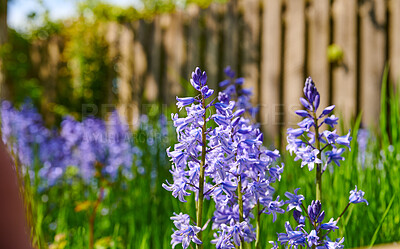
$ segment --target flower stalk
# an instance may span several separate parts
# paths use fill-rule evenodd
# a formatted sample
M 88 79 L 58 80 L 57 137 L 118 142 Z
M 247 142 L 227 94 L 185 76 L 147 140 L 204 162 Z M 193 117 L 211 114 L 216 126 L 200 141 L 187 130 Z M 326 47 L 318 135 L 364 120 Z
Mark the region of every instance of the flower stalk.
M 322 201 L 322 164 L 320 163 L 316 163 L 316 200 L 318 200 Z M 321 153 L 322 153 L 320 145 L 319 136 L 318 125 L 318 120 L 315 112 L 313 112 L 314 124 L 315 130 L 315 134 L 316 148 L 319 152 L 317 156 L 320 161 L 321 159 Z
M 207 128 L 206 123 L 206 116 L 204 113 L 203 119 L 204 125 L 203 123 L 202 130 L 202 150 L 200 168 L 199 185 L 199 189 L 197 205 L 196 214 L 196 220 L 197 226 L 201 228 L 202 226 L 203 200 L 204 202 L 204 182 L 205 178 L 204 171 L 205 173 L 206 145 L 207 144 L 206 137 L 206 132 Z M 202 96 L 202 105 L 204 109 L 206 109 L 204 96 L 203 98 Z M 203 248 L 203 244 L 196 244 L 196 248 L 198 249 Z M 198 234 L 198 238 L 202 241 L 202 232 L 201 230 Z
M 96 214 L 98 207 L 100 204 L 101 203 L 104 192 L 104 187 L 101 187 L 99 192 L 98 197 L 93 207 L 93 209 L 89 219 L 89 249 L 93 249 L 94 247 L 94 230 Z
M 260 231 L 261 227 L 260 220 L 261 217 L 259 216 L 261 215 L 260 210 L 260 204 L 258 199 L 257 203 L 257 207 L 256 224 L 256 238 L 255 247 L 256 249 L 260 249 Z

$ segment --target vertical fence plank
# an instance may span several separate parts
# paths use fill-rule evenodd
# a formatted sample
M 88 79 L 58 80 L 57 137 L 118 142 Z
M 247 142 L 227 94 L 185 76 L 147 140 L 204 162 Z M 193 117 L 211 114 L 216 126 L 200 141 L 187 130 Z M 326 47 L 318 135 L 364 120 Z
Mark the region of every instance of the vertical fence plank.
M 285 15 L 286 22 L 284 48 L 284 65 L 283 98 L 285 117 L 285 128 L 295 125 L 299 121 L 299 117 L 294 112 L 294 111 L 302 108 L 300 104 L 299 99 L 302 95 L 304 83 L 305 41 L 305 16 L 304 12 L 305 6 L 304 1 L 293 0 L 289 0 L 286 2 L 287 8 Z
M 148 31 L 149 27 L 144 19 L 134 23 L 135 31 L 135 40 L 133 49 L 134 55 L 134 61 L 132 85 L 132 103 L 133 121 L 133 125 L 137 127 L 139 126 L 139 116 L 142 111 L 147 111 L 143 105 L 142 107 L 143 97 L 143 93 L 144 85 L 148 62 L 146 54 L 149 51 L 148 46 L 150 42 Z
M 341 47 L 343 50 L 343 60 L 340 65 L 333 69 L 333 101 L 336 105 L 340 115 L 344 118 L 344 123 L 348 124 L 351 117 L 355 116 L 356 106 L 356 82 L 357 74 L 356 76 L 357 48 L 357 28 L 356 24 L 357 18 L 357 0 L 335 0 L 333 4 L 334 32 L 334 43 Z
M 134 35 L 133 31 L 130 26 L 131 25 L 124 23 L 121 29 L 120 42 L 120 53 L 121 57 L 118 63 L 119 72 L 118 91 L 118 110 L 120 114 L 126 118 L 128 124 L 132 125 L 133 120 L 131 119 L 133 118 L 131 110 L 130 111 L 132 100 L 132 89 L 133 63 L 133 57 Z
M 166 30 L 163 39 L 163 43 L 165 51 L 166 63 L 165 62 L 166 72 L 165 71 L 166 77 L 165 84 L 163 81 L 163 88 L 162 90 L 163 94 L 164 104 L 169 104 L 175 102 L 175 96 L 180 95 L 182 91 L 181 80 L 181 75 L 183 64 L 185 60 L 184 36 L 182 20 L 183 17 L 181 11 L 176 11 L 176 12 L 164 17 L 162 21 L 165 26 Z
M 258 69 L 259 61 L 259 52 L 260 18 L 259 14 L 260 10 L 260 0 L 247 0 L 243 2 L 243 9 L 244 29 L 242 38 L 244 47 L 243 56 L 244 63 L 243 64 L 243 76 L 246 79 L 244 84 L 246 88 L 253 88 L 253 94 L 252 101 L 256 106 L 259 102 L 259 67 Z
M 105 32 L 104 36 L 108 46 L 107 56 L 108 62 L 109 60 L 110 65 L 114 65 L 118 62 L 119 52 L 119 48 L 118 50 L 119 45 L 120 33 L 120 25 L 116 22 L 111 22 L 107 24 L 105 28 Z M 108 67 L 108 74 L 109 78 L 107 80 L 107 98 L 106 102 L 110 104 L 111 103 L 113 103 L 113 84 L 116 77 L 115 71 L 113 66 Z
M 390 16 L 390 21 L 389 25 L 390 29 L 389 31 L 390 33 L 389 50 L 390 70 L 391 72 L 390 77 L 392 81 L 397 83 L 398 87 L 400 87 L 400 31 L 400 0 L 390 0 L 389 8 Z
M 238 15 L 237 0 L 231 0 L 223 7 L 226 8 L 224 20 L 223 38 L 224 42 L 223 53 L 223 67 L 231 66 L 233 70 L 238 71 L 238 48 L 239 44 L 238 23 Z
M 161 48 L 161 33 L 160 20 L 159 16 L 155 16 L 152 23 L 152 34 L 151 39 L 149 43 L 150 51 L 150 55 L 149 68 L 148 73 L 146 77 L 145 83 L 144 96 L 147 101 L 151 103 L 157 100 L 159 95 L 158 83 L 157 83 L 160 79 L 160 70 Z
M 262 128 L 270 138 L 276 137 L 278 133 L 279 123 L 279 119 L 277 115 L 277 109 L 281 103 L 279 98 L 280 94 L 281 72 L 281 62 L 282 58 L 281 55 L 282 33 L 281 26 L 282 22 L 281 15 L 282 4 L 281 0 L 266 0 L 264 2 L 262 20 L 263 23 L 262 28 L 262 46 L 261 70 L 260 101 L 260 115 Z
M 186 70 L 187 74 L 185 79 L 188 80 L 195 68 L 195 67 L 200 66 L 200 27 L 199 23 L 200 19 L 199 14 L 200 16 L 200 8 L 194 4 L 189 5 L 187 10 L 188 16 L 187 16 L 189 24 L 187 41 L 187 68 Z
M 219 71 L 218 64 L 218 42 L 219 34 L 218 15 L 218 11 L 219 5 L 215 4 L 211 4 L 207 10 L 205 10 L 206 36 L 206 45 L 205 60 L 206 64 L 204 70 L 206 70 L 208 78 L 207 82 L 210 88 L 217 89 L 218 85 L 218 69 Z
M 324 108 L 329 105 L 329 62 L 327 56 L 327 50 L 329 45 L 330 33 L 330 0 L 311 0 L 308 13 L 309 29 L 309 41 L 307 45 L 308 49 L 308 75 L 312 77 L 317 86 L 319 92 L 321 96 L 320 106 Z
M 360 68 L 361 96 L 361 109 L 363 112 L 363 123 L 377 125 L 380 108 L 380 92 L 382 75 L 385 61 L 385 28 L 386 18 L 385 12 L 386 10 L 384 1 L 376 0 L 364 2 L 363 4 L 359 9 L 361 21 L 361 40 Z

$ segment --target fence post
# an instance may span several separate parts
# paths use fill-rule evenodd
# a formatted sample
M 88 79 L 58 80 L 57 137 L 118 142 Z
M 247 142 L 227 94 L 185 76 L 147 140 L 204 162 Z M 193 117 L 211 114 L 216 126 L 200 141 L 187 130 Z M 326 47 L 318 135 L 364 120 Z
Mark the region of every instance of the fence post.
M 329 45 L 330 39 L 330 0 L 311 0 L 308 13 L 309 30 L 308 37 L 309 37 L 309 41 L 307 45 L 308 49 L 308 60 L 307 58 L 308 76 L 312 77 L 316 84 L 321 97 L 320 107 L 325 107 L 329 105 L 330 88 L 329 69 L 329 62 L 327 56 L 327 50 Z
M 342 116 L 345 124 L 349 123 L 351 117 L 355 116 L 356 108 L 356 83 L 357 77 L 356 73 L 357 65 L 357 28 L 356 24 L 357 18 L 357 0 L 336 0 L 333 4 L 334 32 L 334 43 L 338 45 L 343 51 L 343 59 L 340 64 L 333 69 L 333 101 L 336 105 L 340 115 Z
M 389 25 L 390 29 L 389 53 L 390 67 L 390 77 L 393 82 L 396 83 L 397 87 L 400 87 L 400 31 L 399 33 L 400 27 L 400 0 L 390 0 L 389 5 L 390 21 Z
M 281 0 L 266 0 L 264 2 L 262 20 L 262 45 L 261 70 L 260 101 L 260 116 L 262 128 L 270 138 L 280 139 L 280 135 L 278 135 L 280 118 L 277 115 L 276 108 L 279 108 L 281 103 L 280 98 L 281 74 L 282 51 L 281 47 L 282 41 L 282 4 Z
M 360 40 L 361 44 L 360 63 L 360 92 L 361 100 L 360 107 L 363 112 L 363 123 L 370 125 L 378 125 L 380 108 L 380 94 L 382 75 L 384 69 L 385 59 L 385 31 L 386 21 L 385 14 L 386 10 L 384 1 L 375 0 L 365 2 L 360 6 L 359 10 L 361 21 L 360 31 L 361 35 Z
M 299 117 L 294 112 L 294 111 L 302 108 L 299 99 L 303 94 L 302 92 L 304 84 L 305 60 L 305 2 L 296 0 L 289 0 L 286 2 L 287 8 L 285 15 L 285 21 L 284 62 L 283 95 L 285 122 L 284 128 L 294 126 L 299 121 Z
M 243 77 L 245 77 L 245 87 L 254 89 L 253 90 L 252 102 L 255 106 L 259 104 L 260 95 L 259 88 L 259 56 L 260 52 L 259 48 L 260 44 L 259 40 L 260 36 L 260 4 L 260 0 L 247 0 L 242 3 L 243 11 L 244 27 L 242 40 L 243 40 L 244 51 L 243 52 Z

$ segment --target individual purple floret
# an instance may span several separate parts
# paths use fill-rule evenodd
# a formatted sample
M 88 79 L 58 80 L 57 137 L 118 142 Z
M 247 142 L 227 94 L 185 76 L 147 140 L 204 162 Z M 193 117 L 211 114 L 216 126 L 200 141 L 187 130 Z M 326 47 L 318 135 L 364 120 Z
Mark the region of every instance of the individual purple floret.
M 358 190 L 357 192 L 357 186 L 355 186 L 355 189 L 350 191 L 349 202 L 354 204 L 364 202 L 368 205 L 370 205 L 369 204 L 367 200 L 363 198 L 365 193 L 361 190 Z
M 291 192 L 287 192 L 286 191 L 285 196 L 290 199 L 286 201 L 285 204 L 289 204 L 287 208 L 287 211 L 289 211 L 295 208 L 296 210 L 301 211 L 301 209 L 302 201 L 305 199 L 303 195 L 297 195 L 299 188 L 298 188 L 294 190 L 294 194 L 290 193 Z

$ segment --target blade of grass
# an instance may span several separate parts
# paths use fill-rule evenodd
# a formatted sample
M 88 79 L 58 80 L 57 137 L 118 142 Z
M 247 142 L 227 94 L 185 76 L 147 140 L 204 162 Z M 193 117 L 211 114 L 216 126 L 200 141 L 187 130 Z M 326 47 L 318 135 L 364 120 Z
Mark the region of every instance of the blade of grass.
M 388 139 L 387 130 L 387 84 L 388 72 L 389 68 L 386 64 L 384 71 L 382 79 L 381 98 L 381 108 L 380 123 L 381 133 L 384 144 L 388 144 Z
M 371 249 L 373 245 L 374 245 L 378 235 L 378 233 L 385 219 L 388 214 L 391 207 L 396 196 L 396 194 L 394 194 L 391 199 L 388 206 L 385 211 L 378 226 L 377 227 L 372 238 L 369 246 L 368 249 Z

